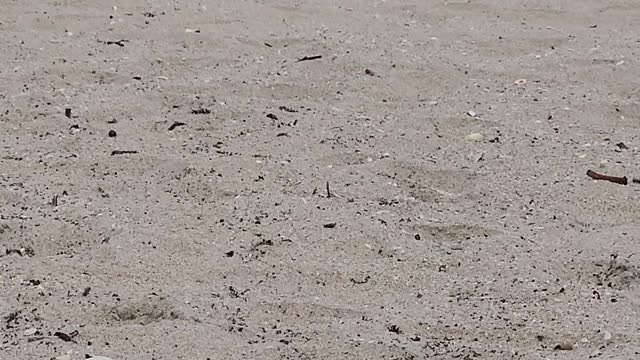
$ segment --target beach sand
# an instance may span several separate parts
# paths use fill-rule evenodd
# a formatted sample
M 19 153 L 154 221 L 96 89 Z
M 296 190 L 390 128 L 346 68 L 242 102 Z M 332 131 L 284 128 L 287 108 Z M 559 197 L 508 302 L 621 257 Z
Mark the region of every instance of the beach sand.
M 82 359 L 100 355 L 114 359 L 536 359 L 639 358 L 639 273 L 640 185 L 595 181 L 586 176 L 587 169 L 614 176 L 640 176 L 636 161 L 640 142 L 640 3 L 630 0 L 443 1 L 285 0 L 263 1 L 24 1 L 4 1 L 0 7 L 0 312 L 0 359 Z

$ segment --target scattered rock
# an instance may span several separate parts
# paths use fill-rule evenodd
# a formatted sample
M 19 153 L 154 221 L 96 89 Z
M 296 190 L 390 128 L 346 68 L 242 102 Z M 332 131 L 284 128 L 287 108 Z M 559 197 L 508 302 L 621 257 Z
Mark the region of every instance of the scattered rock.
M 608 341 L 612 339 L 612 335 L 611 332 L 607 331 L 604 331 L 603 335 L 604 341 Z
M 54 333 L 54 336 L 57 337 L 62 340 L 68 342 L 74 342 L 74 336 L 75 338 L 78 334 L 78 331 L 74 331 L 68 334 L 63 332 L 62 332 L 59 331 Z
M 554 346 L 554 350 L 558 350 L 565 351 L 573 350 L 574 348 L 573 344 L 572 344 L 568 342 L 563 342 Z
M 114 137 L 118 136 L 117 135 L 116 131 L 115 130 L 111 130 L 108 132 L 108 136 L 113 138 Z
M 394 333 L 398 334 L 402 334 L 402 331 L 397 325 L 393 324 L 387 327 L 388 331 Z
M 192 109 L 191 113 L 194 114 L 199 115 L 203 115 L 210 114 L 211 112 L 211 110 L 207 108 L 200 108 L 196 109 Z
M 527 83 L 527 79 L 521 78 L 523 79 L 518 79 L 514 81 L 514 84 L 519 85 L 525 85 Z
M 468 116 L 472 117 L 476 117 L 477 115 L 477 113 L 476 112 L 471 110 L 472 111 L 468 111 L 467 114 Z
M 629 149 L 627 145 L 622 142 L 618 142 L 620 143 L 615 144 L 619 149 L 624 150 Z
M 37 329 L 33 328 L 31 328 L 24 331 L 24 333 L 25 336 L 30 336 L 34 335 L 37 331 Z
M 6 249 L 5 251 L 6 255 L 17 254 L 21 256 L 27 256 L 31 257 L 35 255 L 35 254 L 34 250 L 30 247 L 23 247 L 25 248 L 15 249 Z

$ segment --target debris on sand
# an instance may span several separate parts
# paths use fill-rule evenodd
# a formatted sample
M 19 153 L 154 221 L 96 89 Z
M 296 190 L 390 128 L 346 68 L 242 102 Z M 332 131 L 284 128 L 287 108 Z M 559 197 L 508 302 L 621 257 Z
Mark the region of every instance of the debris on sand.
M 573 344 L 567 342 L 563 342 L 554 346 L 554 350 L 561 350 L 566 351 L 573 350 L 574 348 Z
M 321 59 L 322 57 L 322 55 L 314 55 L 312 56 L 305 56 L 297 60 L 297 62 L 300 62 L 314 60 Z
M 54 336 L 66 342 L 76 342 L 72 339 L 78 335 L 78 331 L 77 330 L 68 334 L 60 331 L 54 333 Z
M 103 43 L 107 45 L 116 45 L 122 47 L 124 47 L 126 42 L 129 42 L 129 40 L 123 39 L 122 40 L 114 41 L 104 41 Z
M 182 126 L 186 126 L 186 123 L 182 122 L 175 122 L 167 129 L 170 131 L 172 131 L 176 128 Z
M 590 177 L 595 180 L 604 180 L 615 183 L 623 185 L 627 185 L 628 184 L 628 180 L 626 176 L 622 177 L 620 177 L 605 175 L 597 173 L 591 170 L 588 170 L 586 174 Z
M 117 155 L 133 154 L 137 154 L 138 152 L 139 151 L 131 150 L 113 150 L 111 153 L 112 156 Z

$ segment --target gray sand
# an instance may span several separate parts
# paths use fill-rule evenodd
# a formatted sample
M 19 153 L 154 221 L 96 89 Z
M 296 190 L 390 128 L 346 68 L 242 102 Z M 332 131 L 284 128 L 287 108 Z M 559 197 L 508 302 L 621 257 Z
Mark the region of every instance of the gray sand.
M 588 359 L 634 359 L 640 357 L 639 268 L 640 185 L 625 186 L 587 178 L 588 169 L 611 175 L 640 176 L 636 158 L 640 144 L 640 3 L 634 0 L 404 1 L 388 0 L 160 1 L 4 0 L 0 6 L 0 290 L 0 359 L 45 359 L 80 360 L 95 354 L 115 359 Z

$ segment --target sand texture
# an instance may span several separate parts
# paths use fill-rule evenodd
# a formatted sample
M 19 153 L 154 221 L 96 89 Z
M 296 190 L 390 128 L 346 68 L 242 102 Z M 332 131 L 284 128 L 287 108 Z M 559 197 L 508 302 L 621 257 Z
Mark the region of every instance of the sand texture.
M 630 180 L 640 174 L 640 2 L 633 0 L 501 0 L 438 1 L 428 0 L 247 0 L 193 1 L 1 0 L 0 13 L 0 360 L 50 359 L 77 360 L 100 355 L 114 360 L 299 359 L 640 359 L 640 186 Z M 628 186 L 587 178 L 587 170 L 629 178 Z

